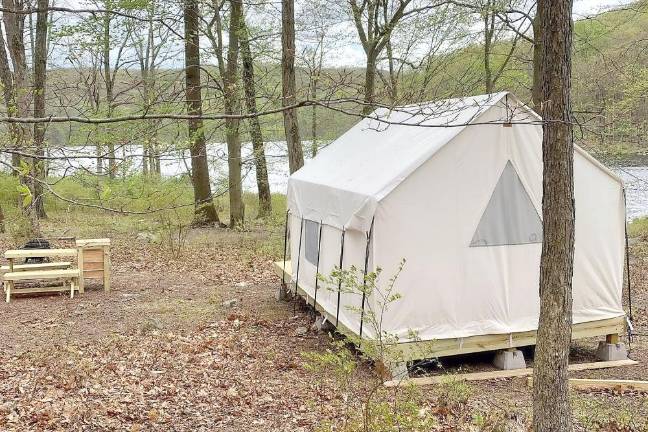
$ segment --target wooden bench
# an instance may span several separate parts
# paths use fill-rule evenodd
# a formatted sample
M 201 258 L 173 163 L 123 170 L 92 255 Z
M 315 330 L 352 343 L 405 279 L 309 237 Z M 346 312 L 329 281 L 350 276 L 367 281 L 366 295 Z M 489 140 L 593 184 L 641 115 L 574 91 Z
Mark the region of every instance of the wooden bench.
M 3 274 L 4 283 L 3 283 L 6 296 L 6 303 L 10 302 L 12 291 L 19 294 L 30 293 L 57 292 L 70 290 L 70 297 L 74 298 L 74 291 L 80 289 L 79 282 L 80 273 L 79 269 L 60 269 L 56 270 L 43 270 L 17 271 Z M 51 280 L 54 279 L 63 279 L 63 286 L 47 287 L 22 288 L 15 291 L 15 282 L 27 280 Z
M 67 264 L 69 267 L 70 262 L 58 263 L 28 264 L 15 264 L 15 260 L 38 257 L 78 257 L 78 249 L 22 249 L 20 250 L 10 250 L 4 253 L 4 257 L 8 260 L 7 273 L 3 274 L 3 285 L 6 296 L 6 303 L 10 302 L 12 292 L 17 293 L 39 293 L 63 291 L 70 290 L 72 299 L 76 290 L 83 294 L 84 288 L 79 269 L 59 268 L 47 268 L 47 266 Z M 15 289 L 15 281 L 34 280 L 52 280 L 54 279 L 63 279 L 63 285 L 56 287 L 38 287 Z M 41 268 L 36 268 L 33 266 L 41 266 Z
M 64 261 L 62 262 L 39 263 L 31 264 L 14 264 L 13 269 L 14 272 L 22 271 L 37 270 L 52 270 L 67 269 L 71 267 L 72 263 L 68 261 Z M 0 273 L 6 273 L 10 271 L 9 266 L 0 266 Z

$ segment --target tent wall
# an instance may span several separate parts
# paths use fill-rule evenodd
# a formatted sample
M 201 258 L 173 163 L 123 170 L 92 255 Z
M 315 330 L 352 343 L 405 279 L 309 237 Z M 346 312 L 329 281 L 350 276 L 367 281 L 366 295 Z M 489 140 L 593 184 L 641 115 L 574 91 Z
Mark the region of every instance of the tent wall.
M 424 340 L 519 332 L 536 329 L 539 312 L 538 294 L 540 243 L 470 248 L 471 239 L 507 162 L 511 162 L 538 212 L 541 208 L 542 191 L 541 126 L 514 124 L 511 128 L 500 125 L 475 125 L 467 128 L 404 181 L 379 204 L 375 218 L 375 264 L 384 268 L 385 280 L 394 273 L 401 258 L 408 260 L 398 280 L 398 288 L 403 298 L 391 307 L 386 317 L 387 330 L 404 340 L 412 329 Z M 621 303 L 624 221 L 621 184 L 577 152 L 575 166 L 577 219 L 574 288 L 574 322 L 604 319 L 623 315 Z M 479 121 L 505 119 L 505 111 L 493 107 Z
M 360 312 L 362 305 L 362 297 L 357 293 L 347 293 L 343 286 L 338 307 L 338 285 L 316 281 L 317 269 L 317 262 L 313 263 L 306 258 L 307 241 L 300 216 L 292 214 L 289 217 L 290 234 L 290 257 L 292 264 L 292 279 L 294 283 L 299 276 L 299 285 L 310 298 L 311 305 L 315 295 L 315 290 L 317 282 L 317 303 L 333 317 L 339 317 L 339 322 L 355 333 L 359 335 L 360 325 Z M 323 223 L 319 251 L 319 274 L 328 277 L 336 267 L 339 267 L 342 242 L 342 230 Z M 344 244 L 342 269 L 349 270 L 352 266 L 356 268 L 357 280 L 361 281 L 363 276 L 365 262 L 367 239 L 367 233 L 355 230 L 345 230 L 344 235 Z M 363 328 L 363 336 L 372 336 L 370 329 Z M 299 246 L 299 235 L 301 229 L 302 235 L 301 250 Z M 373 253 L 369 250 L 369 257 Z

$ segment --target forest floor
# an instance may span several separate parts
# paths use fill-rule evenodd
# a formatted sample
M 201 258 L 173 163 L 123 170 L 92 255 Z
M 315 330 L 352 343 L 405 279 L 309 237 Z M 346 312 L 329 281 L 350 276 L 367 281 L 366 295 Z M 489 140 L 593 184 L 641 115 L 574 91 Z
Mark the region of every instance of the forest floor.
M 110 224 L 95 224 L 95 228 L 73 229 L 65 235 L 112 238 L 112 292 L 90 285 L 84 294 L 69 300 L 67 296 L 16 297 L 10 304 L 0 303 L 0 431 L 82 430 L 257 431 L 309 431 L 332 426 L 337 430 L 354 430 L 358 407 L 371 389 L 372 366 L 359 361 L 352 382 L 341 383 L 338 375 L 309 367 L 304 353 L 313 352 L 323 354 L 336 352 L 330 336 L 311 329 L 312 319 L 308 310 L 274 300 L 279 281 L 273 273 L 270 252 L 282 234 L 257 228 L 245 233 L 212 228 L 191 231 L 179 257 L 174 257 L 169 248 L 133 231 L 106 231 Z M 426 430 L 476 431 L 525 430 L 530 421 L 531 393 L 524 378 L 465 384 L 453 383 L 418 389 L 414 415 L 433 417 Z M 648 395 L 630 392 L 572 392 L 576 430 L 630 431 L 647 429 Z M 648 258 L 641 253 L 633 259 L 634 307 L 637 329 L 648 335 Z M 633 341 L 631 357 L 641 363 L 636 366 L 578 373 L 575 377 L 648 379 L 648 337 Z M 477 354 L 447 364 L 465 371 L 488 369 L 489 357 Z M 596 339 L 574 343 L 574 361 L 589 359 L 596 348 Z M 380 390 L 377 397 L 390 401 L 411 396 L 406 390 Z M 0 238 L 0 251 L 21 245 L 6 236 Z M 46 232 L 55 233 L 56 219 L 46 225 Z M 390 430 L 386 420 L 375 429 Z M 230 299 L 237 301 L 231 308 L 222 304 Z

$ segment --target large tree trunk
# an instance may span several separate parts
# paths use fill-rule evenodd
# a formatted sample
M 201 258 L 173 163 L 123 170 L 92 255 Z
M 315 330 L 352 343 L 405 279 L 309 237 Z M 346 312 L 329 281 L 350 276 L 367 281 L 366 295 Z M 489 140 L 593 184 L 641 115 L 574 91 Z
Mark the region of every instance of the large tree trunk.
M 540 314 L 534 368 L 534 388 L 533 392 L 534 428 L 536 432 L 568 432 L 572 430 L 572 421 L 569 397 L 568 368 L 572 318 L 572 286 L 575 218 L 574 209 L 573 154 L 571 103 L 570 97 L 571 83 L 572 0 L 539 0 L 538 13 L 542 30 L 542 82 L 543 150 L 543 229 L 544 235 L 540 267 Z
M 250 133 L 253 149 L 258 192 L 259 208 L 258 217 L 265 217 L 271 215 L 271 194 L 269 184 L 263 137 L 260 124 L 258 117 L 250 117 L 249 122 Z M 255 82 L 254 73 L 254 65 L 249 43 L 249 35 L 247 27 L 243 18 L 241 19 L 240 44 L 242 64 L 242 74 L 245 97 L 246 108 L 248 113 L 253 114 L 257 113 Z
M 244 211 L 242 197 L 242 181 L 241 170 L 242 160 L 239 130 L 240 119 L 229 118 L 225 120 L 228 154 L 228 173 L 230 212 L 230 227 L 234 228 L 244 223 Z M 224 86 L 224 102 L 226 114 L 239 114 L 239 95 L 237 89 L 238 79 L 237 75 L 238 65 L 239 35 L 240 23 L 242 19 L 242 0 L 230 0 L 231 7 L 226 72 L 223 78 Z
M 295 32 L 294 9 L 294 0 L 282 0 L 282 106 L 286 107 L 296 103 L 296 82 L 294 65 L 295 59 Z M 303 151 L 301 143 L 296 109 L 287 109 L 283 111 L 284 128 L 286 137 L 288 152 L 289 168 L 291 174 L 303 166 L 304 162 Z
M 0 56 L 0 82 L 3 88 L 3 94 L 8 118 L 16 115 L 16 103 L 13 79 L 13 74 L 10 67 L 5 47 L 6 45 L 2 28 L 0 28 Z M 9 124 L 8 127 L 11 146 L 16 150 L 18 146 L 19 130 L 19 126 L 14 124 Z M 20 166 L 21 156 L 17 153 L 12 153 L 12 167 L 17 168 Z M 12 175 L 17 175 L 18 171 L 12 171 Z
M 541 74 L 542 60 L 542 27 L 538 16 L 537 14 L 533 21 L 534 44 L 533 45 L 533 71 L 532 94 L 533 107 L 537 114 L 541 114 L 542 88 L 542 78 Z
M 398 99 L 398 78 L 397 73 L 395 68 L 393 52 L 391 41 L 392 40 L 388 40 L 386 46 L 386 52 L 388 61 L 388 65 L 390 92 L 390 100 L 392 106 L 396 106 Z
M 111 13 L 108 11 L 104 13 L 103 24 L 103 56 L 104 79 L 106 87 L 107 118 L 112 116 L 114 97 L 114 83 L 112 78 L 110 54 L 111 26 Z M 108 159 L 108 169 L 110 178 L 115 178 L 116 174 L 116 168 L 115 145 L 110 133 L 107 133 L 108 139 L 107 143 L 109 161 Z M 109 129 L 110 125 L 105 126 Z
M 202 119 L 198 118 L 188 119 L 188 131 L 191 159 L 191 170 L 194 193 L 195 215 L 194 224 L 203 224 L 220 223 L 216 209 L 213 203 L 209 176 L 206 145 Z M 199 21 L 198 0 L 184 0 L 185 53 L 185 68 L 187 111 L 188 115 L 202 116 L 202 106 L 200 68 L 199 33 Z
M 16 117 L 26 117 L 30 114 L 31 92 L 28 87 L 26 58 L 24 36 L 24 26 L 25 14 L 4 12 L 2 16 L 6 34 L 7 51 L 9 52 L 12 66 L 13 76 L 13 99 L 14 105 L 9 109 Z M 15 135 L 14 145 L 18 150 L 31 140 L 30 126 L 17 124 L 14 129 Z M 12 10 L 24 10 L 23 2 L 19 0 L 2 0 L 2 6 L 7 9 Z M 17 154 L 12 157 L 12 163 L 17 167 L 20 163 L 20 158 Z
M 375 53 L 373 49 L 367 50 L 367 59 L 365 71 L 364 96 L 364 103 L 362 111 L 362 115 L 368 115 L 372 113 L 374 109 L 375 93 L 375 80 L 377 68 L 377 53 Z
M 33 117 L 38 118 L 45 117 L 45 99 L 47 56 L 48 14 L 48 6 L 49 0 L 38 0 L 38 9 L 36 25 L 35 49 L 33 57 L 34 73 Z M 39 218 L 46 218 L 46 213 L 44 207 L 43 183 L 45 178 L 44 142 L 46 123 L 35 123 L 33 132 L 35 157 L 32 158 L 32 177 L 31 181 L 32 197 L 32 204 L 35 215 Z

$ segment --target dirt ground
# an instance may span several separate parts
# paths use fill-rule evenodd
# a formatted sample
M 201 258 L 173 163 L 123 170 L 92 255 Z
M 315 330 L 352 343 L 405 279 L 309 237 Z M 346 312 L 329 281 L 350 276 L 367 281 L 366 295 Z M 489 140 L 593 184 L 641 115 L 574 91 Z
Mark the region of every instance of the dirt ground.
M 216 229 L 193 232 L 181 257 L 173 258 L 163 246 L 122 234 L 112 234 L 113 290 L 105 293 L 100 286 L 89 285 L 85 294 L 71 299 L 63 295 L 15 298 L 10 304 L 0 303 L 0 431 L 82 430 L 87 431 L 124 430 L 213 431 L 311 431 L 328 422 L 339 423 L 346 396 L 339 391 L 334 377 L 304 368 L 303 352 L 325 352 L 330 346 L 330 336 L 312 330 L 309 312 L 292 304 L 275 301 L 274 295 L 279 283 L 271 268 L 271 260 L 258 251 L 250 250 L 250 235 Z M 529 425 L 531 400 L 525 379 L 504 379 L 469 385 L 458 408 L 443 411 L 438 389 L 425 389 L 426 407 L 439 415 L 434 430 L 496 430 L 488 418 L 503 417 L 513 424 Z M 647 394 L 613 392 L 574 392 L 574 413 L 579 430 L 643 430 L 648 413 Z M 647 379 L 648 336 L 633 340 L 631 357 L 641 362 L 639 366 L 581 372 L 574 376 Z M 647 266 L 644 258 L 634 261 L 634 312 L 637 331 L 648 334 Z M 488 356 L 478 355 L 442 361 L 447 370 L 473 371 L 490 369 Z M 596 346 L 596 339 L 574 343 L 574 361 L 589 361 Z M 19 246 L 5 237 L 0 237 L 0 251 Z M 370 374 L 369 365 L 362 363 L 359 368 L 358 379 Z M 221 303 L 234 299 L 237 303 L 229 308 Z

